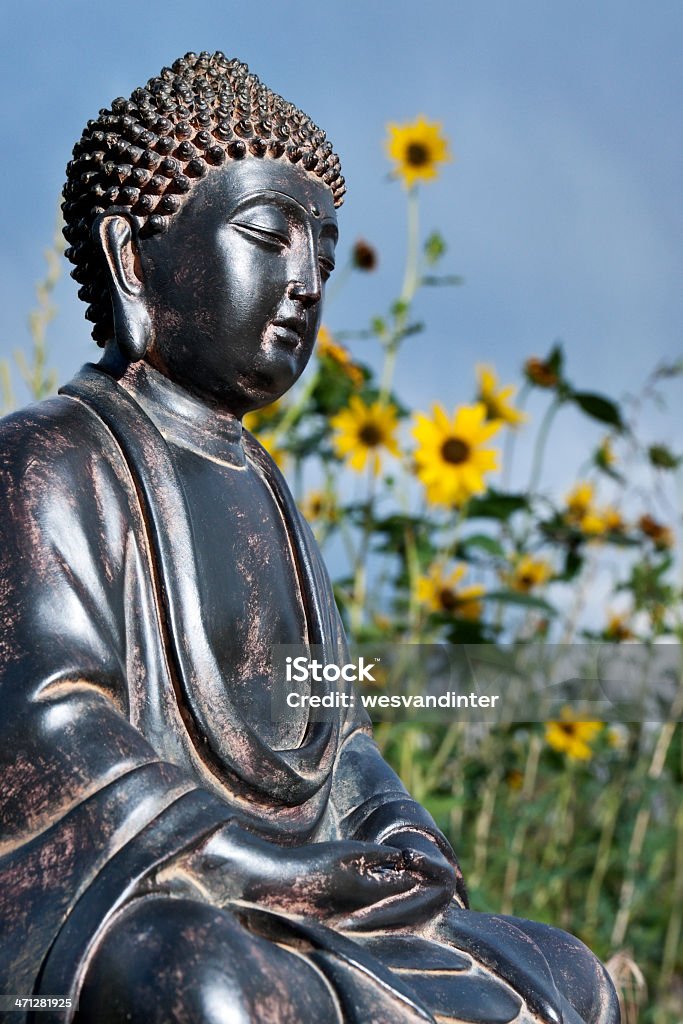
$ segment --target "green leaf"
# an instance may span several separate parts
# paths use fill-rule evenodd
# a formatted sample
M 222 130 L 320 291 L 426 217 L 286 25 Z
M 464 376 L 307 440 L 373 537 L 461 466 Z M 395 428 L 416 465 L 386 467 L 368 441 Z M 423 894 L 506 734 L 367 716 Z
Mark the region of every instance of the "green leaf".
M 325 357 L 321 362 L 319 374 L 311 395 L 311 401 L 312 411 L 316 412 L 327 418 L 333 415 L 348 404 L 350 395 L 356 392 L 354 384 L 337 365 Z M 370 373 L 361 367 L 366 382 Z
M 443 828 L 447 827 L 449 822 L 449 817 L 453 809 L 453 797 L 450 792 L 447 794 L 429 793 L 423 800 L 424 806 L 438 824 Z
M 503 557 L 505 553 L 502 544 L 495 538 L 485 534 L 475 534 L 462 539 L 459 544 L 459 548 L 466 550 L 470 548 L 477 548 L 495 556 Z
M 677 456 L 666 446 L 662 444 L 656 444 L 649 447 L 648 452 L 648 456 L 651 464 L 657 468 L 672 470 L 678 468 L 682 460 L 681 456 Z
M 401 330 L 398 336 L 401 339 L 420 333 L 424 330 L 424 322 L 415 322 L 410 324 Z
M 657 380 L 671 378 L 683 374 L 683 358 L 679 358 L 672 363 L 665 363 L 660 365 L 655 371 L 652 377 Z
M 528 497 L 524 494 L 505 493 L 490 489 L 484 496 L 471 498 L 466 509 L 468 518 L 491 518 L 504 521 L 509 519 L 516 512 L 527 509 L 529 505 Z
M 606 423 L 620 430 L 625 428 L 619 406 L 613 401 L 600 394 L 588 392 L 572 392 L 569 397 L 589 416 L 601 422 Z
M 421 565 L 426 565 L 433 560 L 436 554 L 436 549 L 432 541 L 432 529 L 429 523 L 420 518 L 401 514 L 395 514 L 375 521 L 374 530 L 375 534 L 385 539 L 373 545 L 373 550 L 381 552 L 395 552 L 406 558 L 409 541 L 413 544 Z
M 427 286 L 460 286 L 464 284 L 464 278 L 460 275 L 427 275 L 422 277 L 421 284 Z
M 404 405 L 395 392 L 391 391 L 388 395 L 383 396 L 385 401 L 393 405 L 399 418 L 405 418 L 411 414 L 411 409 Z M 378 400 L 381 393 L 379 388 L 373 383 L 368 382 L 359 394 L 365 403 L 370 403 Z
M 492 636 L 489 626 L 480 620 L 472 620 L 451 616 L 449 623 L 450 627 L 447 634 L 447 641 L 452 644 L 475 644 L 491 642 Z
M 445 254 L 447 247 L 446 243 L 443 237 L 440 233 L 435 231 L 425 240 L 424 249 L 425 259 L 429 265 L 434 265 Z
M 555 607 L 546 600 L 534 595 L 521 593 L 514 591 L 505 590 L 501 591 L 486 592 L 485 597 L 486 601 L 497 601 L 504 603 L 522 606 L 542 610 L 551 615 L 557 614 Z
M 579 550 L 572 546 L 568 548 L 565 558 L 564 570 L 559 578 L 564 582 L 568 582 L 576 578 L 583 567 L 584 560 Z
M 560 378 L 562 374 L 564 366 L 564 354 L 562 346 L 560 342 L 557 342 L 553 347 L 548 357 L 545 361 L 549 368 Z

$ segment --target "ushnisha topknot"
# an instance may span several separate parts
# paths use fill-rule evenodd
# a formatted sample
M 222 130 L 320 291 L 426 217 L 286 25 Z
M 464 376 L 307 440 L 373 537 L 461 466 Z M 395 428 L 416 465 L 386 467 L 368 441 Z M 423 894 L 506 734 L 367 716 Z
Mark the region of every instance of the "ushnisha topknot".
M 197 181 L 229 159 L 238 160 L 248 156 L 290 160 L 319 178 L 332 190 L 335 206 L 341 206 L 345 189 L 339 160 L 326 136 L 304 113 L 262 84 L 246 65 L 219 53 L 189 53 L 132 93 L 130 99 L 118 98 L 95 119 L 89 121 L 66 169 L 67 179 L 63 193 L 64 235 L 69 245 L 65 255 L 75 265 L 71 275 L 80 284 L 79 297 L 89 304 L 85 317 L 93 323 L 92 337 L 102 346 L 114 333 L 103 257 L 92 241 L 92 228 L 97 216 L 113 207 L 135 216 L 141 235 L 164 231 Z

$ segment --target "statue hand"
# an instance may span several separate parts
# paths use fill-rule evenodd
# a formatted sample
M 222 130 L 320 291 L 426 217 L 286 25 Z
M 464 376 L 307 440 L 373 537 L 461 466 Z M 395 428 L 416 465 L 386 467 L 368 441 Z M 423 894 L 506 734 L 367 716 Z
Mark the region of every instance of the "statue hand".
M 455 870 L 433 841 L 420 833 L 406 830 L 392 835 L 385 842 L 386 848 L 399 850 L 402 858 L 401 871 L 412 880 L 411 888 L 398 898 L 363 911 L 339 925 L 347 930 L 400 927 L 425 923 L 440 914 L 453 898 L 456 886 Z
M 234 900 L 305 916 L 348 928 L 381 927 L 386 917 L 385 909 L 410 896 L 415 889 L 423 889 L 424 857 L 413 851 L 410 856 L 392 846 L 350 841 L 327 842 L 289 848 L 280 846 L 248 832 L 231 821 L 215 832 L 197 849 L 182 856 L 163 872 L 165 879 L 191 885 L 217 905 L 224 906 Z M 412 914 L 403 912 L 400 924 L 413 919 Z M 392 909 L 386 922 L 399 923 Z

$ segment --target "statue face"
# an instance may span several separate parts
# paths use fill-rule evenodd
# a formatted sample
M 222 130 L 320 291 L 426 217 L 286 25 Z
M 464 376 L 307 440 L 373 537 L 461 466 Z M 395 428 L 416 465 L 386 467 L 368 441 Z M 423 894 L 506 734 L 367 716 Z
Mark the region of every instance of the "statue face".
M 165 234 L 141 240 L 139 248 L 146 303 L 152 322 L 152 340 L 147 356 L 152 365 L 191 392 L 239 416 L 282 396 L 301 375 L 312 353 L 320 321 L 324 283 L 334 267 L 334 251 L 338 233 L 332 190 L 289 161 L 250 158 L 231 162 L 212 172 L 198 185 Z

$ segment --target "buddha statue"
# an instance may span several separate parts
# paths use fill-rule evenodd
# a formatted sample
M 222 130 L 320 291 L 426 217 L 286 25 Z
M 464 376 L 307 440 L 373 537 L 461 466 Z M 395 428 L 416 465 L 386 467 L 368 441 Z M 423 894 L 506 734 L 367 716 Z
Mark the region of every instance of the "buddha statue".
M 545 925 L 471 911 L 457 861 L 447 840 L 381 757 L 363 710 L 341 707 L 329 721 L 313 721 L 306 706 L 275 722 L 269 712 L 277 644 L 316 645 L 330 664 L 346 658 L 344 632 L 315 542 L 274 462 L 242 425 L 242 417 L 288 392 L 306 367 L 315 343 L 326 281 L 332 272 L 344 184 L 338 159 L 322 131 L 233 59 L 191 53 L 89 122 L 68 166 L 64 210 L 68 255 L 103 355 L 51 398 L 4 419 L 0 427 L 1 770 L 0 852 L 1 990 L 62 999 L 40 1019 L 85 1024 L 288 1022 L 382 1024 L 440 1021 L 612 1024 L 620 1019 L 614 991 L 603 967 L 577 939 Z

